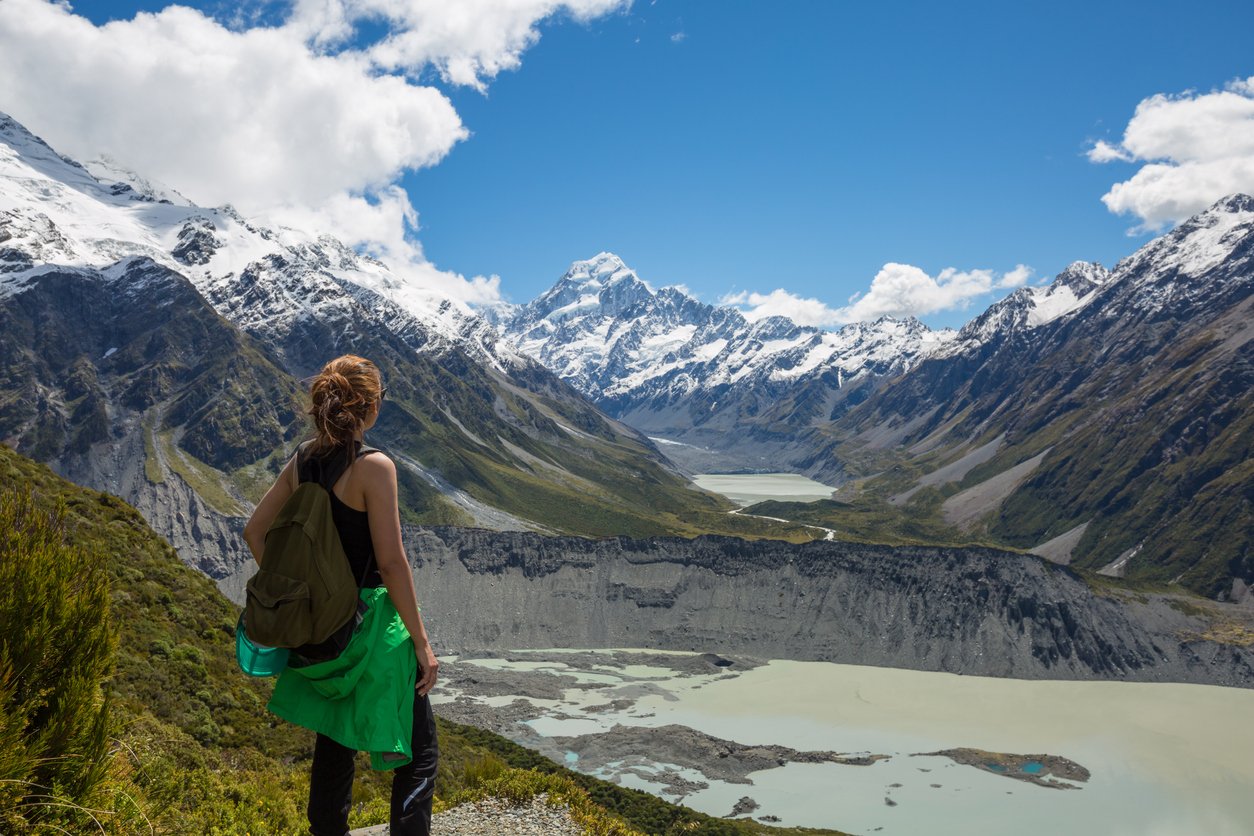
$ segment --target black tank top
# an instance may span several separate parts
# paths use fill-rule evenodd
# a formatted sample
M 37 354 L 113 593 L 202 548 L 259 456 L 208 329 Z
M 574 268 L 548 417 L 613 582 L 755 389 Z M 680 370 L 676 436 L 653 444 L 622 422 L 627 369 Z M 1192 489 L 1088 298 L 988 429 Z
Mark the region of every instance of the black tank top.
M 336 495 L 331 486 L 327 485 L 332 511 L 332 517 L 348 559 L 353 576 L 362 588 L 380 587 L 384 585 L 377 566 L 369 525 L 368 513 L 348 506 Z M 346 458 L 347 448 L 341 447 L 322 457 L 305 459 L 303 455 L 307 447 L 307 442 L 297 450 L 301 465 L 298 471 L 299 481 L 321 481 L 323 473 L 332 472 L 332 468 Z M 360 442 L 355 442 L 354 452 L 358 458 L 363 455 Z

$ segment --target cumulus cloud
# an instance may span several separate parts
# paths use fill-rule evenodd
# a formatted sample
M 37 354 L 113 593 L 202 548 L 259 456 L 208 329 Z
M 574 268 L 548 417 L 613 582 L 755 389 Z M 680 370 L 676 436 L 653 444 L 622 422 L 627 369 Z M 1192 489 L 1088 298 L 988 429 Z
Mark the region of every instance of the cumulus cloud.
M 1031 268 L 1023 264 L 1019 264 L 1013 269 L 1001 275 L 997 280 L 995 284 L 996 288 L 1003 289 L 1013 289 L 1025 285 L 1032 276 L 1032 272 Z
M 724 296 L 719 303 L 738 306 L 751 321 L 773 315 L 784 315 L 802 325 L 829 327 L 853 322 L 873 320 L 883 316 L 897 317 L 922 316 L 942 311 L 964 308 L 973 300 L 997 290 L 1023 286 L 1033 273 L 1025 264 L 999 275 L 995 271 L 982 269 L 962 271 L 949 267 L 934 277 L 916 266 L 889 262 L 879 270 L 866 294 L 855 294 L 844 307 L 832 307 L 815 298 L 804 298 L 778 288 L 767 294 L 744 291 Z
M 847 321 L 840 318 L 839 311 L 814 298 L 804 298 L 778 288 L 766 294 L 745 291 L 724 295 L 718 304 L 738 306 L 749 320 L 756 320 L 770 316 L 784 316 L 801 325 L 817 327 L 826 327 Z
M 1030 268 L 1020 265 L 999 277 L 993 270 L 979 269 L 965 271 L 947 267 L 934 277 L 916 266 L 891 262 L 884 265 L 873 279 L 868 292 L 840 310 L 845 321 L 863 321 L 885 316 L 921 316 L 946 310 L 965 308 L 971 301 L 994 290 L 1022 286 L 1032 274 Z
M 1139 103 L 1118 145 L 1098 140 L 1088 152 L 1088 158 L 1097 164 L 1115 161 L 1144 163 L 1131 178 L 1113 185 L 1101 199 L 1113 213 L 1134 215 L 1142 222 L 1133 232 L 1157 229 L 1186 218 L 1206 208 L 1220 198 L 1236 192 L 1254 192 L 1254 77 L 1232 81 L 1224 89 L 1201 93 L 1190 91 L 1178 95 L 1156 94 Z
M 257 216 L 266 224 L 300 230 L 331 231 L 339 239 L 353 243 L 369 255 L 386 263 L 424 298 L 454 298 L 472 305 L 489 305 L 501 301 L 500 276 L 468 278 L 456 272 L 437 269 L 425 256 L 416 234 L 418 230 L 418 216 L 405 191 L 393 184 L 366 197 L 344 192 L 316 205 L 288 205 L 271 209 Z
M 448 81 L 482 89 L 486 80 L 519 64 L 521 53 L 538 39 L 538 22 L 561 11 L 583 21 L 621 5 L 624 0 L 545 0 L 430 2 L 423 0 L 297 0 L 283 25 L 232 29 L 196 10 L 175 6 L 98 26 L 55 0 L 0 0 L 0 107 L 71 157 L 89 159 L 105 154 L 205 205 L 233 204 L 246 214 L 268 216 L 338 237 L 394 260 L 393 267 L 419 281 L 444 282 L 448 295 L 471 300 L 492 292 L 493 282 L 437 271 L 413 239 L 418 217 L 408 195 L 394 185 L 406 171 L 435 165 L 468 134 L 451 102 L 440 90 L 416 81 L 424 67 L 436 67 Z M 359 21 L 387 21 L 390 34 L 362 49 L 345 44 Z
M 386 22 L 388 34 L 359 51 L 374 64 L 382 69 L 411 71 L 434 65 L 446 81 L 482 90 L 498 73 L 519 67 L 522 53 L 541 38 L 537 23 L 560 13 L 583 23 L 629 5 L 631 0 L 454 0 L 297 0 L 286 26 L 315 45 L 333 48 L 354 39 L 359 21 Z
M 467 133 L 449 100 L 435 88 L 415 86 L 396 76 L 373 74 L 361 58 L 320 56 L 281 28 L 258 28 L 236 33 L 195 10 L 177 6 L 98 27 L 63 6 L 40 0 L 4 0 L 0 5 L 0 83 L 4 107 L 70 156 L 90 157 L 103 153 L 171 185 L 197 202 L 213 205 L 231 202 L 250 212 L 285 204 L 316 204 L 344 191 L 362 191 L 387 185 L 400 171 L 436 164 Z

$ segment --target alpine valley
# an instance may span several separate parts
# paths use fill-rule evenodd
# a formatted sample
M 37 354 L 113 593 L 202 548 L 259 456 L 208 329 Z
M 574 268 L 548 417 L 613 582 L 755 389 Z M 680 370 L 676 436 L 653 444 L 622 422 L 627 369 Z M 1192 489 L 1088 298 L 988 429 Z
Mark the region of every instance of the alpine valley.
M 1053 561 L 1116 576 L 1175 584 L 1220 600 L 1247 600 L 1254 567 L 1254 198 L 1237 194 L 1218 203 L 1109 269 L 1077 261 L 1045 285 L 1020 288 L 957 331 L 933 332 L 915 320 L 856 323 L 835 331 L 804 328 L 778 316 L 750 322 L 735 308 L 707 306 L 672 287 L 654 291 L 611 254 L 574 264 L 549 292 L 499 318 L 505 334 L 593 400 L 604 412 L 655 437 L 669 456 L 688 469 L 788 469 L 843 488 L 834 499 L 811 503 L 765 502 L 749 511 L 880 540 L 980 542 L 1032 551 Z
M 986 659 L 988 672 L 1071 677 L 1116 676 L 1246 683 L 1251 667 L 1243 641 L 1251 563 L 1251 429 L 1254 200 L 1228 197 L 1113 268 L 1077 261 L 1048 285 L 1018 289 L 956 333 L 890 317 L 827 331 L 702 303 L 676 287 L 654 289 L 611 252 L 574 263 L 548 292 L 526 305 L 483 311 L 418 291 L 387 266 L 328 236 L 259 225 L 229 207 L 205 208 L 108 160 L 74 163 L 6 116 L 0 120 L 0 440 L 78 483 L 123 496 L 194 566 L 237 601 L 251 564 L 240 535 L 243 521 L 303 432 L 302 382 L 335 353 L 356 352 L 379 361 L 391 394 L 371 439 L 399 461 L 404 520 L 414 544 L 455 541 L 465 583 L 439 596 L 472 609 L 475 598 L 503 608 L 524 593 L 533 612 L 577 602 L 607 617 L 621 605 L 652 613 L 672 607 L 689 587 L 731 591 L 749 568 L 808 560 L 798 544 L 827 537 L 824 583 L 847 589 L 864 569 L 836 569 L 872 544 L 918 569 L 875 576 L 877 594 L 897 601 L 917 629 L 933 618 L 998 624 L 1010 655 L 1024 629 L 1033 637 L 1025 659 Z M 911 589 L 952 589 L 958 566 L 990 559 L 1037 565 L 1030 551 L 1082 570 L 1067 605 L 1035 571 L 1020 575 L 1021 591 L 999 614 L 905 604 Z M 1094 604 L 1120 578 L 1156 583 L 1149 591 L 1197 608 L 1189 642 L 1209 643 L 1230 633 L 1225 666 L 1209 670 L 1216 648 L 1126 653 L 1114 662 L 1092 648 L 1081 665 L 1072 656 L 1079 612 L 1103 648 L 1167 641 L 1162 615 Z M 768 469 L 810 475 L 840 490 L 815 504 L 772 501 L 743 509 L 690 483 L 687 473 Z M 835 659 L 820 622 L 798 640 L 780 613 L 803 612 L 809 580 L 778 601 L 769 640 L 795 658 Z M 948 649 L 876 648 L 868 657 L 907 667 L 963 668 L 958 628 Z M 466 613 L 446 615 L 448 648 L 508 639 Z M 595 623 L 551 640 L 586 645 L 621 636 L 621 625 Z M 683 614 L 675 634 L 719 634 L 713 611 Z M 543 645 L 545 638 L 515 624 L 520 642 Z M 746 608 L 745 638 L 765 634 Z M 550 563 L 605 572 L 554 573 Z M 678 539 L 721 534 L 691 549 Z M 455 535 L 466 527 L 514 534 Z M 718 647 L 753 652 L 725 635 Z M 483 578 L 503 580 L 501 589 L 478 589 Z
M 385 266 L 333 239 L 254 225 L 228 206 L 206 210 L 111 164 L 82 165 L 61 156 L 10 118 L 2 117 L 0 132 L 0 438 L 77 482 L 113 492 L 135 505 L 190 563 L 219 579 L 243 565 L 242 521 L 304 431 L 299 382 L 336 354 L 354 352 L 378 361 L 390 386 L 389 405 L 371 438 L 399 461 L 405 521 L 595 535 L 724 532 L 809 539 L 805 528 L 728 515 L 729 501 L 694 488 L 641 433 L 602 414 L 557 376 L 501 339 L 491 325 L 461 304 L 417 295 Z
M 476 309 L 412 285 L 401 272 L 327 235 L 265 225 L 227 206 L 206 208 L 107 159 L 79 164 L 0 113 L 0 435 L 6 497 L 25 480 L 87 521 L 91 544 L 145 528 L 117 501 L 61 482 L 62 478 L 129 502 L 173 551 L 146 534 L 133 567 L 124 548 L 104 549 L 115 607 L 191 622 L 207 611 L 194 651 L 159 643 L 140 622 L 123 629 L 128 684 L 163 659 L 215 658 L 213 682 L 226 682 L 232 618 L 253 564 L 241 536 L 244 520 L 305 432 L 304 383 L 327 359 L 350 351 L 378 362 L 390 394 L 369 440 L 397 461 L 406 547 L 440 651 L 462 658 L 448 715 L 493 727 L 556 757 L 596 754 L 629 770 L 670 767 L 627 760 L 640 735 L 619 725 L 600 735 L 534 737 L 542 709 L 555 711 L 591 681 L 553 676 L 522 656 L 523 673 L 476 659 L 530 650 L 648 648 L 647 665 L 618 661 L 624 692 L 585 710 L 617 718 L 666 689 L 635 669 L 664 667 L 722 681 L 781 660 L 1037 680 L 1111 680 L 1254 688 L 1254 198 L 1233 194 L 1111 267 L 1077 261 L 1048 283 L 1015 290 L 956 332 L 892 317 L 825 330 L 701 302 L 677 287 L 653 288 L 611 252 L 573 263 L 550 290 L 527 304 Z M 723 822 L 583 777 L 581 786 L 649 832 L 774 833 L 756 821 Z M 693 484 L 692 475 L 767 471 L 805 475 L 835 489 L 827 500 L 759 502 L 746 508 Z M 220 695 L 211 682 L 169 717 L 194 717 L 209 744 L 265 717 L 261 701 L 236 682 Z M 667 724 L 658 732 L 673 749 L 761 768 L 840 754 L 758 747 Z M 1089 773 L 1065 758 L 951 747 L 932 753 L 988 772 L 1009 762 Z M 496 737 L 458 726 L 456 734 L 518 766 L 543 760 Z M 873 768 L 879 757 L 843 757 L 846 767 Z M 546 705 L 475 701 L 529 695 Z M 173 554 L 217 583 L 217 591 L 175 562 Z M 582 658 L 605 685 L 602 656 Z M 875 812 L 896 805 L 876 789 Z M 668 787 L 697 786 L 674 771 Z M 758 807 L 744 796 L 732 816 Z

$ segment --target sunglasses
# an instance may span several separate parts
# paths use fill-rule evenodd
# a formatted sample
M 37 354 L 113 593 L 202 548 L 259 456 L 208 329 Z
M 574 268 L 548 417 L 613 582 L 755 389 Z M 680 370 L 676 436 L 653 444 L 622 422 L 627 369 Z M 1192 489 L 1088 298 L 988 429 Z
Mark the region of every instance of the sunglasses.
M 388 386 L 381 387 L 380 396 L 381 401 L 385 399 L 388 391 Z

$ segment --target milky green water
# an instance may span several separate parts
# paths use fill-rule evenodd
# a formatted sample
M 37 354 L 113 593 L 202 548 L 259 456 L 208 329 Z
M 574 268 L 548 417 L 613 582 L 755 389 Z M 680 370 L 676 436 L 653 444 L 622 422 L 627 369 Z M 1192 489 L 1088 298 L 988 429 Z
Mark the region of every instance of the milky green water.
M 680 696 L 676 703 L 645 697 L 638 708 L 656 712 L 659 722 L 675 722 L 743 742 L 774 742 L 800 749 L 865 750 L 894 756 L 871 767 L 795 764 L 753 775 L 755 800 L 767 794 L 789 824 L 836 827 L 854 832 L 953 834 L 1254 834 L 1254 691 L 1195 685 L 1007 680 L 856 666 L 780 661 Z M 1009 753 L 1062 755 L 1090 769 L 1092 778 L 1078 791 L 1044 788 L 938 758 L 905 757 L 957 746 Z M 740 797 L 736 788 L 715 788 L 687 801 L 716 810 Z
M 927 834 L 1052 836 L 1056 834 L 1247 836 L 1254 833 L 1254 691 L 1195 685 L 1008 680 L 824 663 L 776 661 L 735 676 L 653 678 L 663 692 L 641 696 L 624 712 L 570 719 L 573 704 L 615 698 L 615 685 L 596 692 L 571 689 L 565 704 L 530 724 L 544 736 L 591 733 L 618 723 L 654 726 L 677 723 L 744 744 L 781 744 L 795 749 L 886 754 L 891 758 L 868 767 L 827 764 L 792 764 L 751 774 L 752 785 L 711 782 L 692 771 L 684 774 L 712 785 L 682 799 L 686 805 L 721 817 L 746 794 L 762 805 L 753 815 L 777 815 L 788 825 L 836 828 L 857 834 Z M 1093 777 L 1079 789 L 1050 789 L 938 758 L 911 755 L 960 746 L 1007 753 L 1063 755 L 1089 769 Z M 659 788 L 628 774 L 621 782 L 657 792 Z
M 699 474 L 692 477 L 693 482 L 703 489 L 722 494 L 743 506 L 747 506 L 765 500 L 794 501 L 805 502 L 829 498 L 834 489 L 803 476 L 792 473 L 767 473 L 763 474 L 731 475 L 727 474 Z

